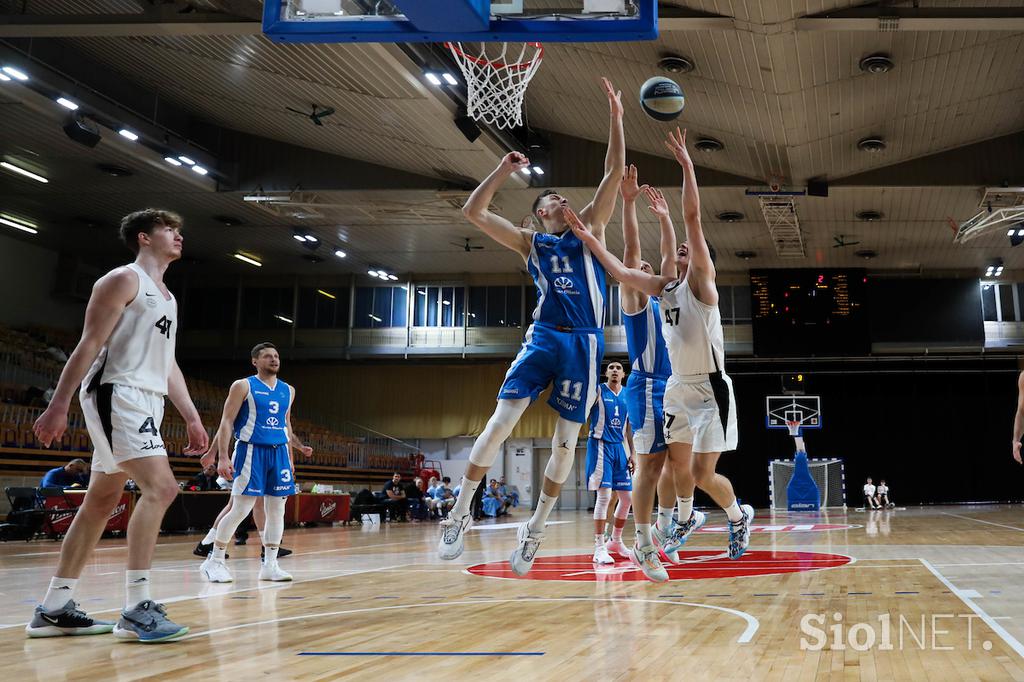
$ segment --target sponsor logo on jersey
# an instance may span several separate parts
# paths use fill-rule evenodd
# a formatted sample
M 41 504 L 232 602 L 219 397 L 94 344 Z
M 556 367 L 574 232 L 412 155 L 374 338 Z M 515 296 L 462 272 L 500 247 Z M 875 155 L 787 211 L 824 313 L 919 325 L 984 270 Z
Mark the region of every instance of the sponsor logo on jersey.
M 275 417 L 268 417 L 266 421 L 266 425 L 272 427 L 276 427 L 280 424 L 279 420 Z
M 270 393 L 269 392 L 261 391 L 254 391 L 255 395 L 270 395 Z
M 146 306 L 154 310 L 158 305 L 158 301 L 154 298 L 146 298 L 145 301 Z M 151 296 L 149 293 L 147 296 Z
M 621 419 L 617 418 L 612 418 L 610 422 L 611 426 L 618 428 L 622 426 L 622 422 Z
M 558 289 L 562 291 L 570 290 L 574 288 L 574 284 L 571 278 L 563 276 L 559 276 L 554 281 L 554 286 Z

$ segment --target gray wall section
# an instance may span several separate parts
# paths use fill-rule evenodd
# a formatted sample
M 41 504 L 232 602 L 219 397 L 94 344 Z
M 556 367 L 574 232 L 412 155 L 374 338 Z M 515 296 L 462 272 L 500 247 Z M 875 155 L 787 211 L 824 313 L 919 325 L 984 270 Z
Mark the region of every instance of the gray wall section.
M 53 295 L 56 280 L 59 255 L 55 252 L 0 233 L 0 291 L 6 292 L 0 301 L 0 324 L 13 327 L 21 327 L 37 325 L 65 329 L 80 329 L 84 317 L 85 303 Z

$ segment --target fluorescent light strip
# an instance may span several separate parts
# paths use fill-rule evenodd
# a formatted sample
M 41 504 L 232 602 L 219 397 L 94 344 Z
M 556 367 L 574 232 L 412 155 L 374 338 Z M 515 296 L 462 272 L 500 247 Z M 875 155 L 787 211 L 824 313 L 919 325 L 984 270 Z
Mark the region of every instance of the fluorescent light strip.
M 529 167 L 525 167 L 521 169 L 521 172 L 525 175 L 529 176 L 532 172 L 530 168 Z
M 174 166 L 179 166 L 179 168 L 182 164 L 179 160 L 173 157 L 169 156 L 164 158 L 165 161 L 170 164 Z
M 306 237 L 300 234 L 294 234 L 293 237 L 296 240 L 300 242 L 304 242 L 306 241 Z
M 257 267 L 261 267 L 262 263 L 258 260 L 240 253 L 234 253 L 233 257 L 249 264 Z
M 208 175 L 208 170 L 201 166 L 197 164 L 191 167 L 192 171 L 202 176 Z
M 6 82 L 11 80 L 12 79 L 5 74 L 1 72 L 0 73 L 0 82 Z
M 73 111 L 77 110 L 79 108 L 78 104 L 68 99 L 63 97 L 56 98 L 56 102 L 66 109 Z
M 274 315 L 275 318 L 279 320 L 289 324 L 293 324 L 293 320 L 288 318 L 281 315 Z
M 450 85 L 457 85 L 459 81 L 450 73 L 446 72 L 442 74 L 445 81 Z
M 397 275 L 392 274 L 388 274 L 387 273 L 386 278 L 391 281 L 397 281 L 398 279 Z
M 35 224 L 15 218 L 6 214 L 0 214 L 0 223 L 7 226 L 32 234 L 39 234 Z
M 26 81 L 29 79 L 28 75 L 14 67 L 8 66 L 2 67 L 2 71 L 11 77 L 17 80 L 22 81 Z
M 535 174 L 540 175 L 544 175 L 544 170 L 539 166 L 534 165 L 532 169 Z
M 196 162 L 190 158 L 184 155 L 178 155 L 178 159 L 183 163 L 190 166 L 195 165 Z
M 310 233 L 306 233 L 304 237 L 306 241 L 315 243 L 319 241 L 318 237 Z
M 124 128 L 118 131 L 119 135 L 131 141 L 137 141 L 139 138 L 138 134 L 135 133 L 128 129 Z
M 348 255 L 343 251 L 344 250 L 338 249 L 333 253 L 339 258 L 344 258 Z
M 336 295 L 330 293 L 321 289 L 316 290 L 322 295 L 330 299 L 334 300 L 337 298 Z
M 427 72 L 425 75 L 426 79 L 432 84 L 439 87 L 442 83 L 441 79 L 435 74 L 431 72 Z
M 0 162 L 0 167 L 8 170 L 17 173 L 41 183 L 45 184 L 49 182 L 47 178 L 5 161 Z

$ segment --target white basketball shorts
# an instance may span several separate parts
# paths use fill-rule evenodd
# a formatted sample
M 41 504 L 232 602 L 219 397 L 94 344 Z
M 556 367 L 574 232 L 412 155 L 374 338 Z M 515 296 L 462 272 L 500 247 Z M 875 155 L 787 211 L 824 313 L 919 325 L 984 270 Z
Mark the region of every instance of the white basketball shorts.
M 664 396 L 665 441 L 670 444 L 674 442 L 692 444 L 693 453 L 725 452 L 737 449 L 738 431 L 736 416 L 735 398 L 731 379 L 723 373 L 717 372 L 709 375 L 698 375 L 689 380 L 672 375 L 668 380 Z
M 166 449 L 159 431 L 164 411 L 164 396 L 125 385 L 104 384 L 91 391 L 82 390 L 79 395 L 89 435 L 94 448 L 92 463 L 93 470 L 108 474 L 121 472 L 120 463 L 132 459 L 155 456 L 166 456 Z

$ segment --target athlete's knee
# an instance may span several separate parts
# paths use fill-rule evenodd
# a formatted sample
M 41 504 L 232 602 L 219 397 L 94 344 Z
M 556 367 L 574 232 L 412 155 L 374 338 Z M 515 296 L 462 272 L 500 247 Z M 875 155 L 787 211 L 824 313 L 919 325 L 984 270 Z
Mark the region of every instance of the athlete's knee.
M 702 462 L 699 458 L 695 458 L 692 465 L 690 473 L 696 485 L 704 489 L 714 484 L 716 473 L 715 466 Z
M 142 497 L 162 506 L 167 507 L 171 505 L 180 492 L 180 489 L 176 481 L 169 476 L 166 480 L 162 479 L 142 489 Z
M 545 477 L 558 484 L 564 483 L 570 473 L 575 457 L 575 450 L 579 432 L 580 424 L 559 417 L 556 422 L 554 434 L 552 440 L 552 453 L 545 470 Z
M 615 517 L 618 519 L 626 519 L 628 515 L 632 503 L 631 492 L 629 491 L 615 491 L 619 502 L 615 512 Z
M 611 492 L 609 488 L 601 488 L 597 490 L 594 511 L 594 520 L 602 520 L 606 518 L 608 508 L 611 498 Z

